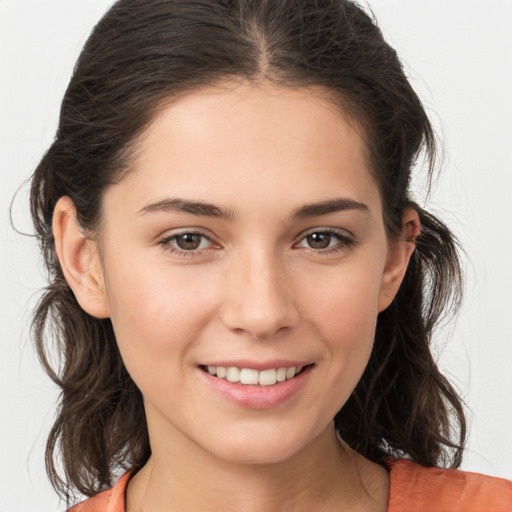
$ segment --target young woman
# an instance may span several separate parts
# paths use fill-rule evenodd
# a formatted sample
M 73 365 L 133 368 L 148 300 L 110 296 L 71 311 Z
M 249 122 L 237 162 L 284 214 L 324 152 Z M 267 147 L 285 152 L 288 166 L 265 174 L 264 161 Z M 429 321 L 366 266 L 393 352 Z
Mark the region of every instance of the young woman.
M 215 510 L 374 511 L 511 511 L 512 482 L 453 470 L 461 464 L 466 424 L 460 399 L 434 363 L 428 343 L 438 318 L 458 302 L 461 280 L 455 240 L 444 224 L 409 199 L 410 169 L 424 150 L 433 167 L 435 145 L 430 123 L 397 58 L 370 17 L 356 4 L 343 0 L 119 0 L 96 26 L 80 57 L 64 99 L 56 139 L 37 168 L 32 181 L 32 213 L 52 280 L 35 312 L 34 329 L 39 354 L 50 376 L 63 389 L 59 413 L 48 442 L 47 467 L 56 489 L 70 500 L 75 490 L 91 498 L 72 509 L 77 512 L 143 512 Z M 62 357 L 56 369 L 50 363 L 52 336 Z

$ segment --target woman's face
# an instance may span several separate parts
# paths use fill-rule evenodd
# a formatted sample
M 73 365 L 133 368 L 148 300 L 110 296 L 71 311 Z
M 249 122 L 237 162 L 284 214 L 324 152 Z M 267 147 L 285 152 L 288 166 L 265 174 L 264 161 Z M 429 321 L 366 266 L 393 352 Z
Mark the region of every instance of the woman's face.
M 287 459 L 330 427 L 332 418 L 345 402 L 361 376 L 372 349 L 377 314 L 389 304 L 397 288 L 398 260 L 385 234 L 379 190 L 370 172 L 365 144 L 358 132 L 328 103 L 304 90 L 284 89 L 269 85 L 228 84 L 226 88 L 211 88 L 194 92 L 162 109 L 141 139 L 130 174 L 105 192 L 100 247 L 106 313 L 110 316 L 126 367 L 143 394 L 152 442 L 164 444 L 173 439 L 231 461 L 263 463 Z

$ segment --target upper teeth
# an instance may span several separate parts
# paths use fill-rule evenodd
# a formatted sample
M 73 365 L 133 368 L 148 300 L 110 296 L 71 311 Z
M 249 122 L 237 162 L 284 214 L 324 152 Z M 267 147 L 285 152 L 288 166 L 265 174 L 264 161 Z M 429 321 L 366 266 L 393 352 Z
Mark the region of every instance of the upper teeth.
M 300 367 L 284 367 L 259 371 L 254 369 L 233 367 L 208 366 L 207 369 L 210 374 L 233 383 L 238 383 L 250 385 L 258 385 L 267 386 L 276 384 L 276 382 L 282 382 L 292 378 L 303 369 Z

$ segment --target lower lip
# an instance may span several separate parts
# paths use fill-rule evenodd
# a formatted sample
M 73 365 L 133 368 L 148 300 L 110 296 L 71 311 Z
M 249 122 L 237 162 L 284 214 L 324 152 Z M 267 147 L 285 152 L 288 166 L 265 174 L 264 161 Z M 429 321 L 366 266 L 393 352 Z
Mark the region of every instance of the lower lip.
M 310 375 L 313 364 L 304 368 L 301 373 L 291 379 L 269 386 L 249 385 L 245 385 L 238 383 L 232 383 L 226 380 L 213 376 L 206 372 L 200 369 L 199 370 L 212 389 L 230 401 L 240 406 L 253 409 L 267 409 L 276 407 L 288 401 L 298 394 L 305 384 Z

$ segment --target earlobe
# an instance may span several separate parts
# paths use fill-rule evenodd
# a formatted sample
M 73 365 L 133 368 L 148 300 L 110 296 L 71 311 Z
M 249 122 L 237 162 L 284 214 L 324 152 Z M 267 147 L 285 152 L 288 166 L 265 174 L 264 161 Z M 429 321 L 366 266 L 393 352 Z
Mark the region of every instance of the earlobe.
M 379 298 L 378 309 L 379 312 L 383 311 L 390 305 L 397 293 L 404 277 L 411 257 L 415 249 L 415 242 L 421 231 L 421 225 L 417 211 L 411 208 L 405 210 L 402 219 L 402 230 L 400 238 L 390 243 L 389 256 L 383 273 Z
M 78 302 L 84 311 L 97 318 L 109 318 L 109 312 L 104 283 L 102 268 L 96 241 L 86 237 L 80 228 L 76 215 L 76 210 L 72 201 L 69 197 L 61 197 L 56 204 L 53 215 L 52 226 L 57 256 L 66 281 L 71 288 Z

